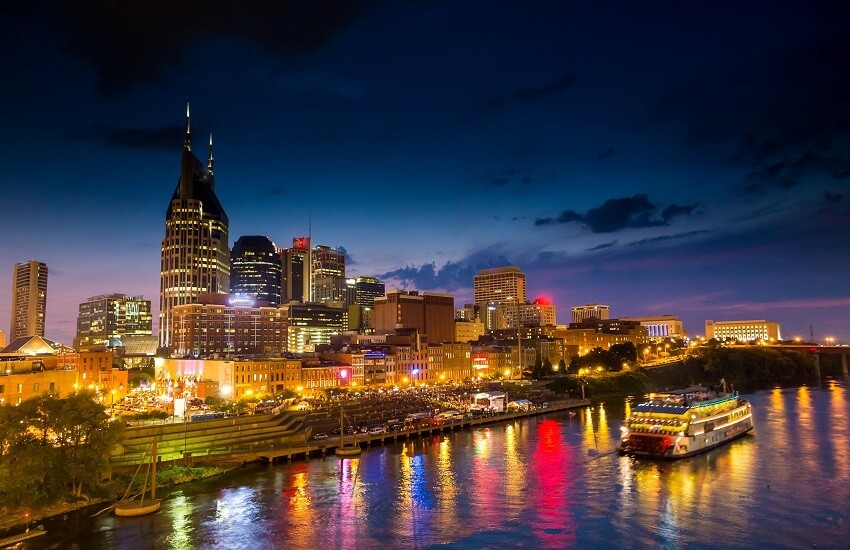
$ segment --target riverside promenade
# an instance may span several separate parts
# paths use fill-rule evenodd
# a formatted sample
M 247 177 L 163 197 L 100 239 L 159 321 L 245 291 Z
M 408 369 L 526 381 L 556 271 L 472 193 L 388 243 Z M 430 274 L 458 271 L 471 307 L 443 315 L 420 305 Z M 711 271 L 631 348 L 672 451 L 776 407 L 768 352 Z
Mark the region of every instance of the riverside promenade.
M 195 461 L 209 463 L 224 463 L 275 462 L 323 456 L 334 451 L 339 443 L 339 436 L 333 435 L 321 440 L 312 439 L 314 434 L 330 425 L 338 425 L 339 407 L 343 407 L 347 418 L 357 415 L 351 411 L 365 405 L 361 403 L 356 405 L 332 405 L 326 409 L 317 411 L 285 411 L 277 414 L 251 415 L 197 422 L 189 422 L 128 428 L 124 443 L 117 448 L 110 460 L 112 468 L 136 467 L 143 459 L 143 454 L 155 436 L 158 442 L 158 460 L 163 463 L 184 463 L 191 464 Z M 408 426 L 394 431 L 377 434 L 362 433 L 344 436 L 347 444 L 355 443 L 364 448 L 386 442 L 407 439 L 539 415 L 556 413 L 589 405 L 589 401 L 578 399 L 552 399 L 546 403 L 539 403 L 525 410 L 497 413 L 473 418 L 466 414 L 463 419 L 447 420 L 425 425 Z M 420 411 L 421 407 L 406 407 L 402 409 L 381 403 L 378 409 L 369 409 L 368 421 L 381 423 Z

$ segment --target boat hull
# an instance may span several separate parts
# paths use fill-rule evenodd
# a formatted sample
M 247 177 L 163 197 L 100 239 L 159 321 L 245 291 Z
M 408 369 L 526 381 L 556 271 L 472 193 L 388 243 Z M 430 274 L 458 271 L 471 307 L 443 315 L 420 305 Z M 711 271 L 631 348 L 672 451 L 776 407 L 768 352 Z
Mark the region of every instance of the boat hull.
M 620 455 L 651 459 L 664 460 L 677 460 L 692 457 L 722 446 L 747 435 L 754 429 L 750 426 L 736 434 L 722 440 L 691 451 L 679 454 L 657 453 L 659 452 L 633 450 L 622 448 L 618 451 Z
M 347 457 L 360 455 L 362 453 L 362 449 L 358 446 L 349 446 L 337 447 L 335 451 L 335 455 L 342 457 Z
M 114 512 L 116 516 L 123 517 L 134 517 L 146 515 L 154 513 L 160 510 L 161 502 L 159 499 L 146 499 L 144 500 L 136 501 L 120 502 L 115 505 Z

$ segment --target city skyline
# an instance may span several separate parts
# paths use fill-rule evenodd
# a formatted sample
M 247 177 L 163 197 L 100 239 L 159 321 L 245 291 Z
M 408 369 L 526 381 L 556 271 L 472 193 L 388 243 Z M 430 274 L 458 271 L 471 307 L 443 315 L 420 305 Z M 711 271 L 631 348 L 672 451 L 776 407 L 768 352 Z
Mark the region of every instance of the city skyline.
M 503 4 L 318 3 L 300 12 L 276 5 L 213 14 L 189 4 L 186 13 L 98 12 L 93 8 L 3 6 L 3 58 L 14 77 L 2 91 L 7 131 L 0 147 L 7 237 L 0 256 L 0 286 L 11 287 L 12 265 L 34 258 L 50 267 L 46 337 L 70 344 L 74 337 L 77 309 L 87 297 L 117 292 L 157 301 L 164 214 L 179 174 L 184 102 L 191 101 L 197 150 L 211 130 L 215 134 L 217 194 L 231 219 L 229 246 L 243 235 L 266 235 L 283 248 L 312 225 L 313 243 L 346 248 L 346 276 L 377 276 L 393 287 L 453 293 L 458 307 L 472 301 L 472 277 L 481 268 L 513 264 L 528 274 L 528 299 L 550 296 L 564 324 L 572 307 L 594 301 L 610 305 L 612 317 L 678 314 L 691 334 L 702 334 L 704 320 L 763 319 L 780 322 L 784 337 L 831 336 L 850 341 L 850 282 L 847 277 L 850 156 L 847 69 L 847 14 L 826 4 L 747 6 L 700 12 L 673 5 L 667 9 L 568 7 L 543 2 L 524 8 Z M 11 316 L 8 290 L 0 305 L 0 318 Z

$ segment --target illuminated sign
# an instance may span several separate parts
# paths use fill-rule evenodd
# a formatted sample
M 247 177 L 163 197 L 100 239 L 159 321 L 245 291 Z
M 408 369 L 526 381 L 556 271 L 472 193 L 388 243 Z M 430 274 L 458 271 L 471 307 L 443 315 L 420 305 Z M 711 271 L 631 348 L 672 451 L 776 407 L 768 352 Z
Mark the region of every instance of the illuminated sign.
M 294 237 L 292 240 L 292 248 L 300 250 L 308 250 L 310 246 L 310 237 Z
M 228 301 L 229 305 L 234 306 L 254 306 L 255 302 L 254 298 L 250 295 L 244 294 L 233 294 Z
M 485 369 L 489 367 L 489 363 L 487 357 L 473 357 L 473 369 Z

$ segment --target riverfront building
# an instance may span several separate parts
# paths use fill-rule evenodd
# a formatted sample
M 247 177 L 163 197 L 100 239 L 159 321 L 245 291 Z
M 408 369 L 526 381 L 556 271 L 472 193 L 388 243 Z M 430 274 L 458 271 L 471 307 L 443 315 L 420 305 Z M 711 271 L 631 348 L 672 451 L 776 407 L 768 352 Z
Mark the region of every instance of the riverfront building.
M 152 335 L 152 324 L 151 301 L 139 296 L 129 296 L 125 294 L 109 294 L 91 297 L 79 305 L 76 336 L 72 346 L 79 351 L 86 351 L 99 348 L 119 346 L 125 336 Z
M 780 328 L 779 323 L 765 320 L 716 321 L 710 320 L 705 320 L 705 339 L 715 338 L 719 340 L 730 339 L 749 342 L 754 340 L 777 341 L 781 339 Z
M 230 253 L 228 245 L 229 220 L 215 193 L 214 165 L 211 136 L 206 168 L 192 152 L 189 113 L 187 104 L 186 126 L 179 179 L 166 212 L 165 237 L 162 242 L 161 255 L 160 344 L 164 347 L 174 346 L 174 339 L 172 334 L 174 309 L 179 306 L 195 303 L 202 293 L 228 293 L 230 286 Z
M 45 336 L 45 325 L 48 271 L 46 264 L 34 260 L 23 263 L 14 264 L 13 277 L 10 341 L 26 336 Z

